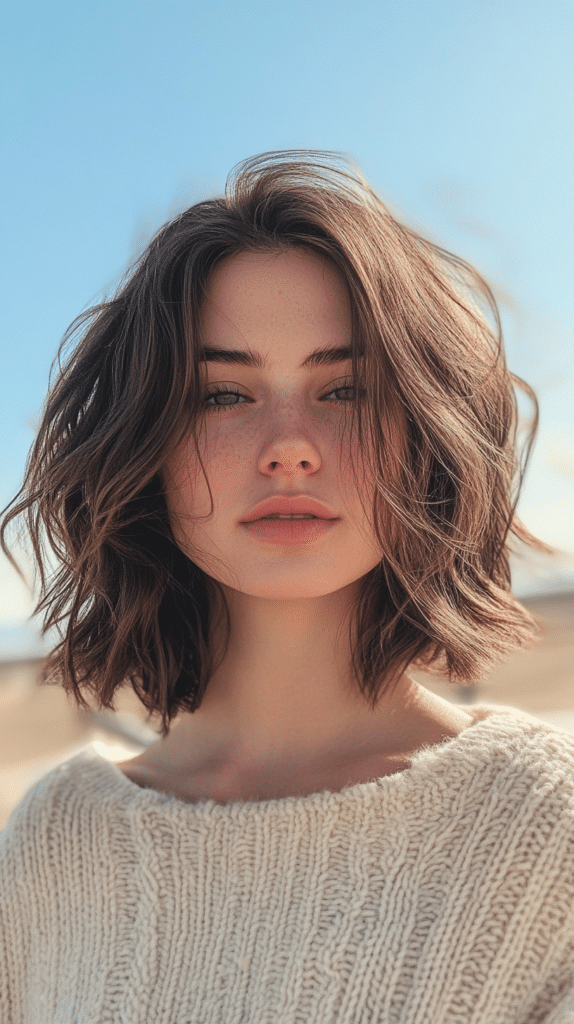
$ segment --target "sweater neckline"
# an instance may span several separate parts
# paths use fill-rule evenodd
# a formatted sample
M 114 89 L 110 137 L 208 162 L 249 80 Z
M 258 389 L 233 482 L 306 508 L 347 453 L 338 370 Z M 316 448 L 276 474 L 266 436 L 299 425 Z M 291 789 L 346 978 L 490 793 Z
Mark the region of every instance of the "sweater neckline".
M 508 714 L 515 718 L 525 716 L 527 720 L 535 721 L 530 715 L 510 706 L 481 703 L 473 705 L 454 705 L 471 716 L 472 720 L 457 736 L 447 738 L 436 744 L 424 744 L 414 754 L 408 767 L 393 774 L 363 782 L 354 783 L 335 791 L 327 789 L 306 794 L 256 800 L 236 800 L 220 802 L 212 798 L 201 798 L 195 801 L 187 801 L 173 793 L 140 786 L 127 777 L 117 765 L 99 752 L 92 743 L 87 747 L 85 753 L 105 773 L 115 781 L 116 787 L 140 806 L 153 807 L 168 806 L 179 813 L 209 815 L 224 818 L 241 814 L 262 814 L 278 812 L 282 809 L 293 811 L 298 808 L 316 811 L 348 802 L 359 801 L 383 790 L 390 793 L 414 783 L 419 776 L 428 778 L 443 761 L 452 762 L 468 745 L 484 747 L 484 728 L 490 729 L 500 715 L 508 722 Z

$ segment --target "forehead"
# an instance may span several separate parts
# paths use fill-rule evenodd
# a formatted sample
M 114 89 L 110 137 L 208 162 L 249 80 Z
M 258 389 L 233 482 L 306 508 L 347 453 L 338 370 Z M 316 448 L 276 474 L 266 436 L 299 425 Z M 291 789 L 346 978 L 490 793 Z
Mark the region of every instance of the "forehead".
M 344 279 L 330 262 L 312 253 L 294 249 L 275 253 L 243 253 L 225 260 L 215 268 L 207 282 L 206 295 L 200 314 L 201 341 L 204 345 L 226 347 L 248 340 L 250 344 L 269 345 L 278 340 L 289 340 L 293 350 L 325 343 L 336 345 L 350 344 L 351 312 L 347 288 Z

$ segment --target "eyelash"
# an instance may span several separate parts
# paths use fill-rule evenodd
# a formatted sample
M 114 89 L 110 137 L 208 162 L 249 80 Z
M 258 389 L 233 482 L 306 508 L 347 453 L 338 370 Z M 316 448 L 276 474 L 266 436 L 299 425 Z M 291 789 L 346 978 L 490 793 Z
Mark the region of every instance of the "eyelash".
M 207 393 L 205 397 L 205 403 L 207 408 L 216 410 L 219 412 L 235 409 L 240 405 L 249 403 L 236 403 L 232 405 L 216 405 L 218 404 L 207 405 L 207 400 L 212 397 L 224 394 L 230 394 L 245 398 L 248 397 L 235 390 L 224 387 Z M 355 387 L 355 384 L 339 385 L 321 397 L 324 399 L 329 395 L 342 390 L 347 390 Z M 347 403 L 338 401 L 334 404 L 345 404 Z M 364 389 L 360 389 L 360 395 L 364 394 Z

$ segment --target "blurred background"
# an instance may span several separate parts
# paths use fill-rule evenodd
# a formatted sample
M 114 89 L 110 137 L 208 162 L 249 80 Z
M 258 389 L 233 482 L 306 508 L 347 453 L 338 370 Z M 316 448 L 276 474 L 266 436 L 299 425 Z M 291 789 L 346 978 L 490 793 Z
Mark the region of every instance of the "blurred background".
M 518 511 L 529 528 L 557 550 L 554 555 L 515 553 L 512 584 L 543 624 L 544 640 L 536 650 L 515 655 L 476 688 L 460 692 L 437 680 L 424 683 L 450 700 L 508 703 L 574 731 L 574 388 L 573 302 L 574 7 L 569 0 L 326 0 L 163 0 L 54 0 L 49 4 L 2 4 L 2 204 L 3 232 L 0 403 L 0 508 L 17 492 L 47 388 L 49 370 L 65 328 L 83 309 L 111 294 L 131 261 L 166 220 L 195 201 L 222 192 L 228 172 L 240 160 L 261 151 L 289 148 L 333 149 L 351 155 L 394 212 L 421 233 L 472 262 L 489 281 L 499 302 L 509 364 L 537 390 L 542 421 Z M 33 582 L 25 550 L 20 552 L 28 586 L 0 559 L 0 824 L 37 776 L 90 741 L 116 761 L 138 752 L 157 735 L 132 693 L 122 693 L 116 713 L 76 712 L 58 688 L 37 685 L 47 647 L 33 616 Z

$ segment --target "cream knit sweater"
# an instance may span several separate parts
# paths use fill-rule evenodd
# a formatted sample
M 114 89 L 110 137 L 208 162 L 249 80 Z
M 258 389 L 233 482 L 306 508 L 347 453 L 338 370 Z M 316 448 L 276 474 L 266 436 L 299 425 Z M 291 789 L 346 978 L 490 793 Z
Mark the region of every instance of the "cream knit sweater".
M 259 802 L 187 803 L 173 796 L 139 788 L 91 747 L 50 772 L 25 795 L 0 838 L 0 1024 L 400 1024 L 566 1024 L 574 1021 L 574 737 L 511 708 L 483 704 L 468 709 L 476 721 L 457 737 L 419 751 L 408 770 L 342 790 Z

